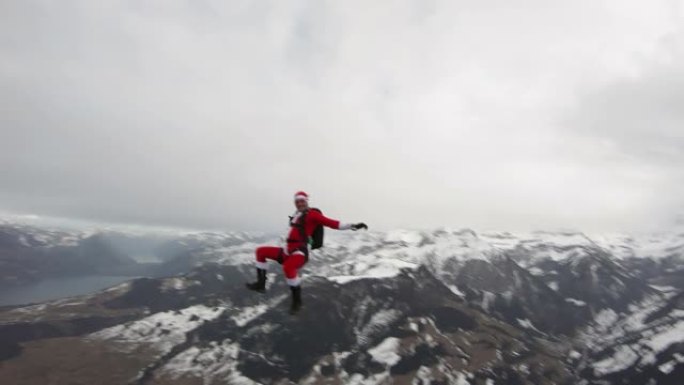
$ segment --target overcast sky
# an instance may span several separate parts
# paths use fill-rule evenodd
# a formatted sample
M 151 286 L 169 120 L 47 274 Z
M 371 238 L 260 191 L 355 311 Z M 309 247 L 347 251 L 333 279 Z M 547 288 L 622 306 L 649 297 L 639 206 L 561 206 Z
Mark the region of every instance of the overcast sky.
M 314 205 L 345 221 L 365 221 L 375 228 L 467 227 L 512 230 L 571 228 L 606 231 L 663 227 L 684 211 L 684 1 L 602 0 L 568 1 L 532 0 L 253 1 L 193 0 L 181 1 L 1 0 L 0 11 L 0 211 L 111 222 L 270 231 L 283 228 L 295 190 L 309 191 Z

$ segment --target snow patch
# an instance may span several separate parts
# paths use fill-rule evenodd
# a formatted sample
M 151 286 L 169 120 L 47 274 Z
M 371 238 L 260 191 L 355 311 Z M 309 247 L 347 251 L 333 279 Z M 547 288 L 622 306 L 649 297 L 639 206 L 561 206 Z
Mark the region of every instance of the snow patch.
M 458 373 L 458 375 L 456 379 L 455 385 L 470 385 L 470 384 L 467 380 L 467 379 L 466 375 L 462 373 Z
M 465 295 L 464 293 L 460 291 L 456 285 L 448 285 L 448 288 L 456 295 L 460 297 L 465 297 Z
M 263 314 L 268 310 L 269 306 L 266 304 L 261 304 L 256 306 L 248 307 L 244 308 L 243 311 L 238 314 L 231 317 L 232 320 L 240 327 L 244 326 L 251 321 L 257 318 Z
M 539 331 L 533 324 L 529 319 L 516 319 L 517 323 L 523 328 L 532 330 L 537 331 Z
M 131 281 L 128 281 L 103 290 L 101 291 L 109 293 L 116 292 L 122 294 L 130 290 L 131 286 Z
M 485 311 L 489 311 L 490 304 L 494 302 L 496 298 L 496 294 L 487 291 L 483 291 L 483 297 L 482 301 L 481 306 Z
M 585 306 L 587 305 L 586 302 L 572 298 L 565 298 L 565 300 L 566 302 L 574 304 L 576 306 Z
M 656 334 L 644 342 L 643 343 L 655 352 L 661 352 L 671 345 L 680 342 L 684 341 L 684 320 L 681 320 L 674 325 L 663 328 L 662 332 Z
M 602 376 L 608 374 L 624 370 L 635 364 L 639 357 L 640 356 L 627 345 L 623 345 L 616 348 L 615 352 L 612 356 L 593 364 L 594 371 L 598 376 Z
M 248 323 L 264 314 L 268 309 L 273 307 L 283 301 L 288 295 L 281 295 L 265 303 L 249 307 L 242 308 L 241 312 L 237 314 L 232 316 L 231 318 L 239 327 L 243 327 Z
M 649 285 L 652 288 L 661 292 L 666 293 L 671 293 L 676 292 L 679 290 L 675 287 L 671 286 Z
M 372 336 L 385 329 L 386 329 L 389 324 L 397 319 L 401 315 L 401 311 L 390 309 L 385 309 L 374 314 L 366 325 L 357 332 L 357 344 L 362 346 L 367 344 L 371 339 Z
M 184 290 L 189 287 L 195 285 L 199 284 L 199 282 L 190 280 L 186 278 L 180 277 L 173 277 L 162 280 L 161 291 L 166 292 L 172 290 L 181 291 L 179 290 Z
M 240 351 L 240 345 L 229 340 L 226 340 L 219 344 L 214 341 L 209 348 L 201 349 L 197 347 L 192 347 L 175 356 L 163 366 L 162 371 L 169 375 L 174 380 L 186 375 L 203 378 L 205 383 L 214 383 L 213 379 L 219 378 L 227 383 L 243 385 L 256 385 L 258 383 L 244 376 L 237 368 L 238 362 L 237 358 Z
M 661 372 L 665 374 L 667 374 L 671 373 L 674 369 L 676 365 L 676 361 L 675 363 L 674 359 L 663 364 L 658 367 Z
M 401 359 L 401 355 L 397 354 L 397 350 L 399 346 L 400 340 L 395 337 L 388 337 L 375 347 L 367 351 L 372 357 L 375 361 L 386 365 L 387 366 L 392 366 L 396 364 Z
M 603 309 L 595 316 L 594 321 L 597 325 L 602 327 L 607 328 L 614 324 L 618 318 L 618 314 L 614 310 L 607 308 Z
M 223 308 L 213 308 L 202 305 L 196 305 L 181 310 L 156 313 L 143 319 L 101 330 L 89 335 L 90 338 L 136 344 L 149 344 L 161 352 L 168 352 L 176 345 L 184 341 L 186 333 L 196 328 L 206 321 L 215 319 L 223 313 Z

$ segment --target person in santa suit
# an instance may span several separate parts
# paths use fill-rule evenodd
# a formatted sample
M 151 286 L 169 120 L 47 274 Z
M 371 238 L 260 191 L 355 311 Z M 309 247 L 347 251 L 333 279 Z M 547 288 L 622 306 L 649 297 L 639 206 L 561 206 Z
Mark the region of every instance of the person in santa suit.
M 256 266 L 257 278 L 256 282 L 246 284 L 248 289 L 263 293 L 266 287 L 266 280 L 267 260 L 274 260 L 281 264 L 288 284 L 291 290 L 292 298 L 290 311 L 293 315 L 298 312 L 302 306 L 301 293 L 301 280 L 298 273 L 299 269 L 308 261 L 309 253 L 309 247 L 313 237 L 321 237 L 321 239 L 314 242 L 313 248 L 322 247 L 322 226 L 337 230 L 351 230 L 368 229 L 367 225 L 363 223 L 342 223 L 337 220 L 326 217 L 318 209 L 310 208 L 309 203 L 309 195 L 301 191 L 295 194 L 294 199 L 296 210 L 295 214 L 290 217 L 290 229 L 287 239 L 287 247 L 265 246 L 256 248 Z

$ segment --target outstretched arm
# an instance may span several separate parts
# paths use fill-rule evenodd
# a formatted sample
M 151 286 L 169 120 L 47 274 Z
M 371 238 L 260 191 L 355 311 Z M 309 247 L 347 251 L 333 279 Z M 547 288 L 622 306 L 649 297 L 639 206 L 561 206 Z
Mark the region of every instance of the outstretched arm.
M 362 228 L 367 229 L 368 227 L 363 223 L 354 224 L 350 223 L 343 223 L 338 220 L 333 219 L 326 217 L 322 214 L 316 211 L 312 210 L 309 215 L 311 215 L 315 221 L 326 227 L 339 230 L 357 230 Z
M 345 224 L 342 223 L 338 220 L 326 217 L 321 213 L 315 210 L 311 210 L 308 215 L 314 222 L 333 229 L 343 230 L 347 228 L 344 228 Z

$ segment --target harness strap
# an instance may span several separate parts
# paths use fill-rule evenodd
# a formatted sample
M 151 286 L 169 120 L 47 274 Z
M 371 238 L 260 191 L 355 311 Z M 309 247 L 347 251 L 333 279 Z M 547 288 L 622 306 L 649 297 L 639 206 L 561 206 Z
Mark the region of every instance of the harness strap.
M 303 211 L 297 221 L 293 222 L 294 217 L 290 217 L 290 223 L 291 227 L 295 227 L 298 229 L 301 240 L 296 240 L 289 238 L 287 239 L 287 243 L 303 243 L 308 249 L 309 242 L 309 238 L 306 234 L 305 226 L 306 222 L 306 217 L 309 210 Z
M 305 259 L 305 261 L 304 263 L 308 263 L 309 257 L 309 250 L 308 245 L 306 245 L 304 246 L 297 251 L 301 251 L 304 255 Z
M 308 213 L 308 209 L 304 211 L 303 211 L 295 226 L 299 229 L 301 240 L 303 243 L 307 244 L 307 238 L 305 230 L 306 217 Z
M 289 244 L 302 244 L 302 246 L 294 250 L 293 249 L 293 253 L 300 252 L 304 255 L 305 259 L 305 263 L 307 263 L 309 259 L 309 241 L 306 235 L 305 226 L 306 216 L 309 210 L 307 209 L 301 213 L 296 222 L 293 222 L 294 218 L 293 216 L 290 216 L 290 226 L 298 228 L 299 234 L 301 239 L 300 240 L 289 238 L 285 241 Z M 281 264 L 283 263 L 285 256 L 285 251 L 281 249 L 277 259 L 278 263 Z

